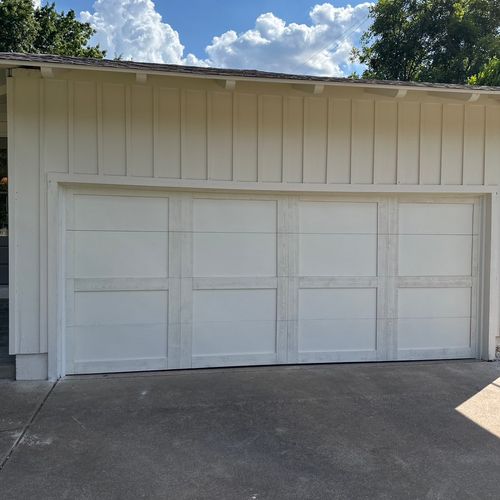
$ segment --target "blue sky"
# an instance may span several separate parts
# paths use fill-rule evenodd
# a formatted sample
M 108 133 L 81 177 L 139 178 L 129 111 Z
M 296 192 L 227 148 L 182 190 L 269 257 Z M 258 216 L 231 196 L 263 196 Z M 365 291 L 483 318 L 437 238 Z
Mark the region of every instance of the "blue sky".
M 106 49 L 111 57 L 120 54 L 126 59 L 145 60 L 156 62 L 250 68 L 319 74 L 339 75 L 346 74 L 357 68 L 349 62 L 349 54 L 353 45 L 357 45 L 362 32 L 369 24 L 367 3 L 354 2 L 350 5 L 342 0 L 332 0 L 328 2 L 316 2 L 309 0 L 257 0 L 247 1 L 211 0 L 158 0 L 154 3 L 150 0 L 56 0 L 57 8 L 64 10 L 73 9 L 85 20 L 92 23 L 97 30 L 96 40 Z M 214 44 L 213 37 L 219 37 Z
M 206 46 L 211 42 L 213 36 L 232 29 L 241 32 L 253 27 L 256 18 L 262 13 L 271 12 L 288 22 L 305 23 L 309 20 L 308 11 L 317 3 L 323 3 L 309 0 L 248 0 L 244 1 L 224 0 L 167 0 L 169 1 L 155 1 L 156 9 L 163 17 L 182 37 L 183 42 L 189 52 L 201 54 Z M 72 9 L 78 12 L 92 9 L 93 1 L 85 0 L 55 0 L 58 8 L 66 10 Z M 334 1 L 334 6 L 345 6 L 349 2 L 341 1 Z

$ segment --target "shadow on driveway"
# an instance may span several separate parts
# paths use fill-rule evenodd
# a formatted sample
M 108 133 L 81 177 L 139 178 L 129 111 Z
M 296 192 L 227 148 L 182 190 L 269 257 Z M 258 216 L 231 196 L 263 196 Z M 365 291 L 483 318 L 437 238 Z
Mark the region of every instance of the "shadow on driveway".
M 32 421 L 0 472 L 0 499 L 136 499 L 140 498 L 185 499 L 378 499 L 423 499 L 500 498 L 500 369 L 496 363 L 454 361 L 446 362 L 325 365 L 204 370 L 106 376 L 69 377 L 59 382 L 41 407 L 39 403 L 47 395 L 48 383 L 41 384 L 35 398 L 39 402 L 17 419 L 12 428 L 19 429 L 19 420 Z M 8 384 L 0 386 L 0 401 L 8 390 Z

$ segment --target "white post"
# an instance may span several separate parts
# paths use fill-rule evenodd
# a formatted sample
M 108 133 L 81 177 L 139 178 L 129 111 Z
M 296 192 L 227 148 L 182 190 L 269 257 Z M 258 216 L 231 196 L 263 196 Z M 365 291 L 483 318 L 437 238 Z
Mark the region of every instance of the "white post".
M 484 226 L 488 234 L 485 234 L 485 250 L 484 254 L 485 262 L 483 267 L 484 277 L 484 337 L 483 346 L 481 354 L 482 359 L 491 360 L 495 359 L 495 353 L 498 340 L 500 321 L 500 278 L 499 274 L 500 270 L 499 266 L 500 260 L 500 196 L 498 192 L 494 192 L 489 196 L 488 205 L 486 213 L 486 223 Z

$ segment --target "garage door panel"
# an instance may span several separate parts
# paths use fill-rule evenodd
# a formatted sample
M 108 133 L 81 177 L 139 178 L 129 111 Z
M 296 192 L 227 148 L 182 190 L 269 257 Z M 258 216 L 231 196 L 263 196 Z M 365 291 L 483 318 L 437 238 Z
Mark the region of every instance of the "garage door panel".
M 270 354 L 276 352 L 276 321 L 256 321 L 250 323 L 246 323 L 239 321 L 230 322 L 194 323 L 193 328 L 193 356 L 243 355 L 248 356 L 247 364 L 252 364 L 253 360 L 251 356 L 255 354 Z
M 109 360 L 156 359 L 162 358 L 166 360 L 167 354 L 166 325 L 107 325 L 103 326 L 81 326 L 69 327 L 74 338 L 73 345 L 73 354 L 75 362 L 79 363 Z M 126 368 L 122 366 L 121 372 Z
M 435 349 L 470 348 L 471 344 L 470 339 L 470 326 L 471 322 L 470 318 L 465 317 L 461 318 L 424 318 L 402 319 L 398 319 L 398 349 Z M 425 353 L 422 357 L 425 359 Z
M 472 271 L 472 262 L 474 205 L 469 203 L 401 203 L 399 207 L 399 276 L 470 276 Z
M 318 202 L 310 202 L 302 201 L 299 205 L 300 232 L 303 234 L 313 233 L 328 234 L 377 234 L 377 203 L 333 202 L 322 201 Z
M 67 229 L 84 230 L 121 231 L 166 231 L 168 227 L 168 199 L 159 197 L 117 196 L 91 195 L 76 195 L 74 201 L 74 212 L 73 223 Z
M 478 309 L 478 204 L 467 199 L 435 197 L 364 195 L 311 195 L 233 194 L 173 192 L 163 196 L 158 192 L 136 191 L 131 197 L 123 190 L 86 189 L 80 193 L 70 192 L 66 216 L 66 271 L 67 373 L 74 373 L 287 363 L 341 362 L 404 359 L 431 359 L 475 356 Z
M 399 276 L 470 276 L 472 268 L 472 236 L 454 235 L 399 235 Z
M 471 314 L 471 288 L 423 288 L 405 288 L 399 289 L 398 298 L 398 304 L 399 308 L 398 315 L 401 318 L 419 318 L 452 317 L 469 317 Z
M 468 235 L 472 235 L 473 223 L 473 211 L 474 207 L 472 204 L 460 203 L 446 204 L 448 203 L 401 203 L 399 210 L 399 234 L 434 234 L 441 235 L 445 234 Z
M 234 232 L 239 233 L 243 232 L 250 233 L 276 233 L 277 223 L 277 202 L 264 200 L 206 199 L 193 199 L 193 230 L 196 232 Z
M 193 238 L 193 260 L 194 276 L 198 277 L 265 276 L 276 276 L 276 235 L 259 233 L 194 233 Z
M 299 234 L 299 275 L 307 276 L 377 276 L 377 235 L 363 234 Z
M 193 292 L 193 336 L 192 340 L 194 356 L 234 355 L 250 355 L 276 352 L 276 290 L 201 290 Z
M 471 288 L 417 288 L 415 289 L 400 289 L 398 293 L 398 349 L 404 349 L 471 348 Z
M 74 256 L 72 262 L 74 277 L 168 277 L 168 238 L 167 233 L 151 232 L 117 232 L 95 231 L 75 231 L 69 236 L 74 238 Z
M 301 320 L 299 323 L 299 352 L 351 351 L 369 350 L 374 351 L 376 348 L 376 324 L 375 320 L 367 319 L 341 319 L 339 320 Z
M 140 325 L 165 323 L 167 318 L 167 291 L 101 291 L 97 292 L 75 292 L 74 313 L 74 324 L 80 326 L 87 325 L 118 325 L 135 324 Z
M 356 289 L 335 288 L 337 289 L 305 289 L 299 291 L 299 352 L 313 352 L 347 350 L 376 350 L 376 323 L 377 293 L 376 288 Z
M 303 289 L 299 291 L 299 304 L 300 318 L 309 320 L 322 319 L 348 319 L 352 318 L 361 319 L 374 319 L 376 316 L 376 288 L 323 288 L 321 289 Z
M 68 344 L 68 353 L 82 372 L 93 371 L 93 363 L 107 361 L 111 362 L 109 371 L 114 371 L 112 365 L 119 371 L 133 368 L 127 364 L 118 364 L 119 361 L 163 359 L 166 368 L 167 350 L 167 338 L 168 298 L 166 291 L 107 291 L 105 292 L 79 292 L 75 294 L 74 305 L 68 331 L 71 340 Z

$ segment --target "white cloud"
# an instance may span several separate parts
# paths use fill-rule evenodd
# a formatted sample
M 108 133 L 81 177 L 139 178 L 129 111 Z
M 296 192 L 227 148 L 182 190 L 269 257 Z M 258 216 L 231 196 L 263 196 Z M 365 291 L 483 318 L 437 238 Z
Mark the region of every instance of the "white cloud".
M 125 59 L 143 61 L 238 68 L 251 68 L 272 71 L 342 76 L 360 68 L 348 62 L 352 47 L 357 45 L 362 32 L 366 29 L 368 22 L 368 10 L 372 3 L 361 3 L 354 6 L 336 7 L 330 3 L 315 5 L 309 12 L 310 20 L 308 24 L 288 23 L 271 13 L 264 13 L 256 19 L 254 28 L 240 33 L 231 30 L 215 37 L 205 50 L 206 54 L 200 58 L 192 54 L 186 55 L 178 33 L 168 24 L 164 22 L 151 0 L 95 0 L 93 11 L 80 13 L 81 20 L 91 23 L 97 32 L 93 41 L 108 51 L 108 58 L 120 55 Z
M 362 3 L 354 6 L 336 7 L 329 3 L 313 6 L 310 14 L 311 24 L 287 23 L 271 13 L 262 14 L 256 19 L 255 28 L 239 34 L 231 30 L 215 38 L 206 49 L 209 64 L 216 66 L 242 68 L 252 68 L 272 71 L 340 76 L 347 74 L 357 68 L 348 61 L 353 46 L 358 45 L 360 36 L 368 23 L 368 10 L 372 3 Z
M 161 15 L 156 11 L 154 3 L 150 0 L 96 0 L 93 5 L 93 13 L 86 11 L 80 14 L 81 20 L 90 23 L 97 32 L 92 42 L 99 43 L 101 47 L 107 51 L 107 56 L 112 58 L 120 55 L 125 59 L 148 62 L 182 64 L 184 49 L 177 32 L 168 24 L 163 22 Z

